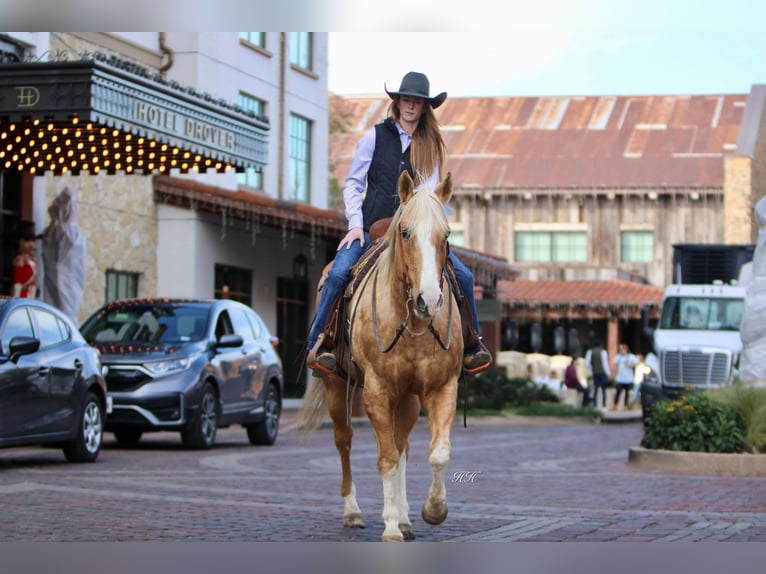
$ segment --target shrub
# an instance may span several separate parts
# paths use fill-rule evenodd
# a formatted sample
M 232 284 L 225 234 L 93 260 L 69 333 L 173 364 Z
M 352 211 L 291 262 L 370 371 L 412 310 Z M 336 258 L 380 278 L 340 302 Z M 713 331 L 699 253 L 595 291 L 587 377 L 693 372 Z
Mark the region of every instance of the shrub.
M 711 400 L 737 415 L 742 420 L 744 427 L 744 435 L 745 449 L 752 453 L 766 453 L 766 387 L 756 387 L 739 382 L 729 387 L 718 389 L 710 392 Z
M 472 377 L 465 379 L 460 392 L 459 400 L 462 405 L 462 394 L 467 389 L 468 409 L 483 409 L 502 410 L 509 407 L 524 406 L 539 402 L 558 402 L 558 397 L 549 388 L 539 386 L 526 378 L 509 378 L 501 370 L 491 369 Z
M 651 415 L 646 421 L 645 432 L 641 444 L 643 448 L 682 451 L 724 453 L 743 452 L 745 431 L 743 422 L 736 413 L 712 401 L 707 394 L 690 392 L 674 400 L 662 400 L 655 404 Z

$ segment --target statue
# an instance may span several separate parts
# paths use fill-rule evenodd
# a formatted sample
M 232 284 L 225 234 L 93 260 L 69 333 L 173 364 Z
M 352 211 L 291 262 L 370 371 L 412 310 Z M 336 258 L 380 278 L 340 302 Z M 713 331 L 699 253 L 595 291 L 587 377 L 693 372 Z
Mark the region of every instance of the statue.
M 740 364 L 739 377 L 743 382 L 752 383 L 766 384 L 766 334 L 763 327 L 766 322 L 766 196 L 758 201 L 755 207 L 755 220 L 759 228 L 757 241 L 753 256 L 752 267 L 752 277 L 745 296 L 743 316 L 740 328 L 740 335 L 742 340 L 743 348 Z
M 55 197 L 48 210 L 51 221 L 40 236 L 43 242 L 42 255 L 44 272 L 43 289 L 43 300 L 61 310 L 78 325 L 78 314 L 85 287 L 85 266 L 86 244 L 85 238 L 81 235 L 76 221 L 77 209 L 75 191 L 67 187 Z

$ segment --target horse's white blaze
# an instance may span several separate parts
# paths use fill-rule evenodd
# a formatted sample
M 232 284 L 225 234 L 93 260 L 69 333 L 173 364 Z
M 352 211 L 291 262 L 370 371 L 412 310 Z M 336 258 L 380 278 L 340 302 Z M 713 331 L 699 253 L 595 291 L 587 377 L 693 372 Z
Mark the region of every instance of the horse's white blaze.
M 422 221 L 417 232 L 419 253 L 421 257 L 420 295 L 427 306 L 430 316 L 435 316 L 440 310 L 444 302 L 440 284 L 441 276 L 441 269 L 437 267 L 436 260 L 436 249 L 430 240 L 431 232 L 431 226 Z

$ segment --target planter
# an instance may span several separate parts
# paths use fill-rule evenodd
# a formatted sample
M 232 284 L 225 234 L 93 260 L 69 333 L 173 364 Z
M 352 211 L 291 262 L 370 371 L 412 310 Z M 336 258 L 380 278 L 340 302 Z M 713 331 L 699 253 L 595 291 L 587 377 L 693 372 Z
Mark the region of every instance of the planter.
M 657 449 L 647 449 L 640 447 L 629 448 L 628 464 L 644 470 L 658 471 L 682 474 L 727 476 L 766 476 L 766 455 L 758 455 L 742 453 L 736 454 L 707 453 L 663 450 Z

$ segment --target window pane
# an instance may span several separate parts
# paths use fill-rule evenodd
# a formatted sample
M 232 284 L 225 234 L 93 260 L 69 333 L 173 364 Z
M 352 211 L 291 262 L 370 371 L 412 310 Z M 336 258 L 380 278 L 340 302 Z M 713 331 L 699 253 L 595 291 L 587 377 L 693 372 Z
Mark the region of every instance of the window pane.
M 311 127 L 309 121 L 296 115 L 290 115 L 290 122 L 288 172 L 288 188 L 289 198 L 297 201 L 308 202 L 310 198 L 310 158 L 311 146 L 310 135 Z
M 653 231 L 623 231 L 621 234 L 621 262 L 652 262 L 654 250 L 653 243 Z
M 240 32 L 239 35 L 240 39 L 244 40 L 256 46 L 263 48 L 265 47 L 265 32 Z
M 66 338 L 60 329 L 60 325 L 58 319 L 53 315 L 45 311 L 34 309 L 33 312 L 37 320 L 37 324 L 40 329 L 39 336 L 41 342 L 40 349 L 64 342 Z
M 107 270 L 106 275 L 106 288 L 105 292 L 106 304 L 119 299 L 136 298 L 138 295 L 138 283 L 139 273 L 134 273 L 111 270 Z
M 553 262 L 587 262 L 587 236 L 585 232 L 554 232 L 552 235 L 552 248 L 553 246 L 552 259 Z
M 34 337 L 31 321 L 25 309 L 16 309 L 7 320 L 1 336 L 2 349 L 3 353 L 8 354 L 10 341 L 15 337 L 19 336 L 30 337 Z
M 240 92 L 238 98 L 238 105 L 246 112 L 250 112 L 257 116 L 263 116 L 265 113 L 265 102 L 259 99 L 244 93 Z M 257 189 L 263 189 L 263 175 L 262 171 L 258 171 L 254 168 L 248 168 L 245 172 L 237 174 L 237 184 L 250 187 Z
M 518 262 L 550 262 L 551 258 L 551 237 L 550 233 L 544 232 L 517 232 L 515 235 L 515 260 Z
M 312 33 L 308 32 L 290 32 L 290 64 L 309 70 L 311 70 L 313 65 L 312 58 Z

